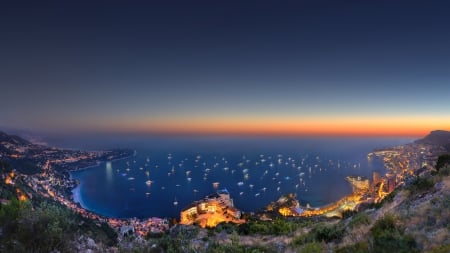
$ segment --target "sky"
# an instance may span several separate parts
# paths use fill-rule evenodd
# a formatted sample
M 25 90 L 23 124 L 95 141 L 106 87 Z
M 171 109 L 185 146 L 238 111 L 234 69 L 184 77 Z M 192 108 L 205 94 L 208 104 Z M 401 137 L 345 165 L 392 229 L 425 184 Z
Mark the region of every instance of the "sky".
M 297 135 L 358 135 L 421 136 L 435 129 L 450 130 L 450 3 L 446 1 L 353 1 L 349 0 L 243 1 L 175 1 L 1 1 L 0 7 L 0 127 L 50 131 L 93 131 L 168 134 Z

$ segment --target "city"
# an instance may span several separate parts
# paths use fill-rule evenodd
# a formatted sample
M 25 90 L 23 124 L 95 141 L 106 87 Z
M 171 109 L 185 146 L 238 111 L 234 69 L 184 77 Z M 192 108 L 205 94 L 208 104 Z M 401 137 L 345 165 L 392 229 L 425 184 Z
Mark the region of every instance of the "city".
M 0 157 L 13 162 L 22 159 L 32 159 L 41 169 L 41 173 L 31 174 L 21 174 L 16 170 L 3 176 L 4 183 L 13 185 L 17 178 L 21 178 L 33 191 L 27 192 L 17 191 L 18 198 L 22 201 L 33 198 L 33 196 L 38 195 L 53 199 L 85 217 L 98 222 L 107 222 L 110 226 L 123 235 L 129 231 L 143 237 L 150 233 L 156 234 L 168 231 L 170 222 L 165 218 L 154 217 L 141 220 L 136 218 L 126 219 L 120 219 L 101 216 L 85 209 L 78 203 L 74 203 L 71 190 L 78 184 L 69 178 L 62 168 L 69 170 L 81 169 L 83 165 L 95 164 L 104 159 L 110 161 L 132 155 L 132 151 L 104 151 L 92 152 L 52 149 L 43 146 L 35 145 L 18 137 L 12 137 L 2 134 L 1 149 Z M 331 217 L 341 217 L 345 211 L 357 211 L 360 205 L 380 202 L 390 193 L 398 187 L 412 180 L 415 175 L 428 172 L 432 169 L 438 156 L 445 153 L 445 149 L 435 145 L 419 143 L 412 143 L 404 145 L 375 150 L 367 155 L 367 159 L 381 159 L 388 171 L 384 176 L 374 171 L 371 179 L 358 176 L 346 176 L 347 181 L 353 186 L 353 194 L 343 197 L 338 201 L 321 207 L 301 206 L 294 194 L 290 194 L 269 205 L 265 210 L 287 217 L 312 217 L 316 216 Z M 183 209 L 180 215 L 180 224 L 187 225 L 198 224 L 201 228 L 214 227 L 222 222 L 245 223 L 245 219 L 241 219 L 241 212 L 235 207 L 228 191 L 224 189 L 202 199 Z M 267 219 L 267 216 L 257 216 L 263 219 Z M 28 158 L 30 151 L 32 156 Z

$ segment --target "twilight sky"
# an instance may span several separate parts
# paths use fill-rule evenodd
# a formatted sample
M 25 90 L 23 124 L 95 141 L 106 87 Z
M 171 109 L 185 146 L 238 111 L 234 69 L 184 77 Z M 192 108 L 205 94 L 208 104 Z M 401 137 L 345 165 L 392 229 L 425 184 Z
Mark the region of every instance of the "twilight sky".
M 247 1 L 243 0 L 165 1 L 40 1 L 0 3 L 0 127 L 60 131 L 91 130 L 165 133 L 349 135 L 423 135 L 434 129 L 450 129 L 450 3 L 446 1 L 355 1 L 347 0 Z

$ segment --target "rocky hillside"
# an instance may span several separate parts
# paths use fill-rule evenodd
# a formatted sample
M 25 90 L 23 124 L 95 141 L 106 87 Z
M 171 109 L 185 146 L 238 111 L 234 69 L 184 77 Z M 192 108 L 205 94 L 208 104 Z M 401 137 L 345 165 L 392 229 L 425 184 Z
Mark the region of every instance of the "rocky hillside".
M 434 130 L 436 131 L 433 131 L 428 135 L 423 138 L 416 141 L 414 142 L 416 143 L 427 144 L 436 145 L 444 147 L 450 152 L 450 131 L 438 130 Z
M 157 252 L 435 252 L 450 252 L 450 172 L 449 160 L 437 170 L 431 171 L 422 175 L 403 187 L 399 188 L 392 193 L 381 203 L 363 207 L 359 213 L 348 213 L 343 220 L 299 219 L 279 219 L 271 221 L 250 220 L 247 224 L 239 225 L 223 224 L 213 229 L 200 229 L 196 227 L 174 227 L 169 235 L 165 235 L 161 238 L 149 238 L 148 243 L 148 250 L 153 244 L 152 251 Z

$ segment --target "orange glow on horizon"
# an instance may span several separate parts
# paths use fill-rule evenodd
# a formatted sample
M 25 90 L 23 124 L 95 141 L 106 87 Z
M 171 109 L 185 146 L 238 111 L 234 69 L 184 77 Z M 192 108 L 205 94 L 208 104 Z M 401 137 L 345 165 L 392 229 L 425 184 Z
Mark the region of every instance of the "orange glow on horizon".
M 353 117 L 310 118 L 301 120 L 297 119 L 275 118 L 268 119 L 262 118 L 228 118 L 225 117 L 221 118 L 216 118 L 202 119 L 198 118 L 188 119 L 137 119 L 120 121 L 121 123 L 111 123 L 106 127 L 96 126 L 110 131 L 161 134 L 212 135 L 251 135 L 304 136 L 394 136 L 419 137 L 427 135 L 430 131 L 440 129 L 450 129 L 450 119 L 427 117 L 361 117 L 357 118 Z

